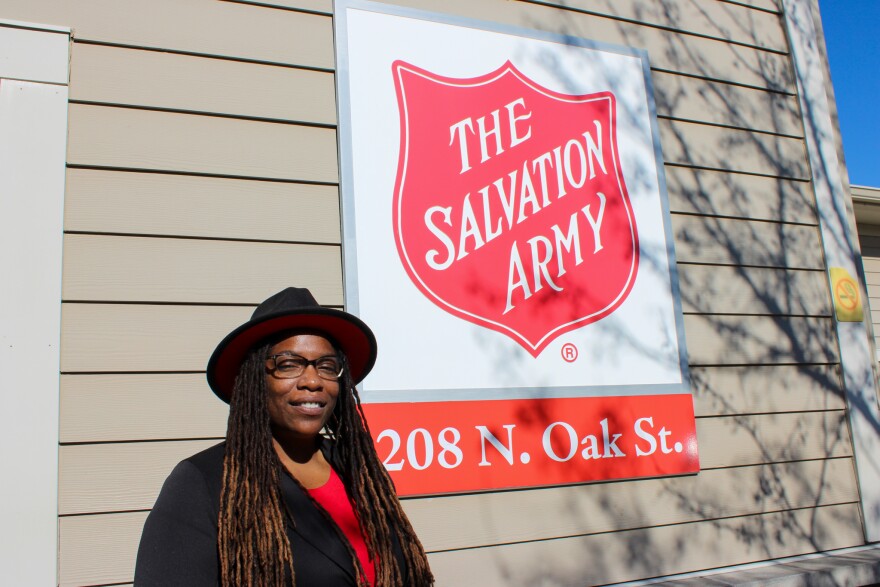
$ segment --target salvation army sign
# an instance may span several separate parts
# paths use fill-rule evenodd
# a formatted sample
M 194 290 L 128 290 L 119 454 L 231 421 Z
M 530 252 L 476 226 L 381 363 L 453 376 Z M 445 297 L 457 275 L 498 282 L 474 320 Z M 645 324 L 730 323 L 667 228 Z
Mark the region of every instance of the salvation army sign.
M 361 386 L 361 398 L 379 454 L 402 495 L 459 492 L 691 473 L 699 466 L 670 224 L 646 54 L 640 51 L 538 32 L 469 21 L 382 4 L 349 0 L 335 4 L 345 298 L 347 309 L 361 316 L 376 332 L 380 350 L 376 367 Z
M 614 311 L 626 298 L 636 277 L 639 253 L 637 231 L 617 155 L 616 102 L 612 91 L 576 96 L 557 93 L 528 79 L 510 61 L 483 76 L 461 79 L 443 77 L 401 61 L 392 65 L 400 117 L 400 151 L 393 205 L 393 227 L 398 253 L 411 280 L 427 298 L 453 315 L 509 336 L 534 356 L 561 334 L 599 320 Z

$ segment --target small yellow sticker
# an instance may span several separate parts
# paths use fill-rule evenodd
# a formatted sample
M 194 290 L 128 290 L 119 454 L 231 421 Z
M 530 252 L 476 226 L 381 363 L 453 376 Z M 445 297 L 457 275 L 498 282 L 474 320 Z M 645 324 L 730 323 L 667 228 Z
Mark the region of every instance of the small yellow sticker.
M 858 282 L 844 268 L 836 267 L 830 267 L 830 274 L 832 289 L 832 297 L 838 322 L 858 322 L 863 321 L 864 317 L 863 307 Z

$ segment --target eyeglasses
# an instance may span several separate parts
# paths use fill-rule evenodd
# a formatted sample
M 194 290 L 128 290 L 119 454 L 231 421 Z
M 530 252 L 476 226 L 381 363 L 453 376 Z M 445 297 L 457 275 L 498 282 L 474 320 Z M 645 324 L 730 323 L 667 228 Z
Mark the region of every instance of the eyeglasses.
M 278 378 L 287 379 L 299 378 L 309 366 L 313 366 L 320 378 L 331 381 L 337 381 L 342 375 L 343 369 L 337 358 L 330 356 L 321 357 L 314 360 L 308 360 L 298 355 L 287 353 L 281 353 L 267 357 L 267 366 Z

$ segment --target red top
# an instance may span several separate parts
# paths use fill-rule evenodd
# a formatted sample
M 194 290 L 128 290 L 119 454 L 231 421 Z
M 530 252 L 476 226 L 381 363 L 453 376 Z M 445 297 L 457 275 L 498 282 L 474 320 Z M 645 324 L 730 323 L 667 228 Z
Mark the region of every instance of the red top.
M 336 472 L 332 468 L 328 482 L 320 487 L 308 490 L 310 495 L 327 511 L 351 544 L 359 560 L 369 584 L 373 585 L 375 581 L 375 568 L 373 563 L 369 558 L 366 544 L 358 521 L 343 484 Z

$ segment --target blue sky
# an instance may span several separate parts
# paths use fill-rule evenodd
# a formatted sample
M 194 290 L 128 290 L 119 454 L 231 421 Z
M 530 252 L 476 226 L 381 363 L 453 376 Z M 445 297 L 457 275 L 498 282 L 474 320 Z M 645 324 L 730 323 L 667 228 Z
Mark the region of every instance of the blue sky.
M 880 0 L 819 0 L 842 136 L 847 167 L 851 184 L 875 187 L 880 187 L 880 73 Z

